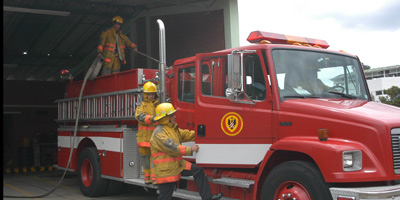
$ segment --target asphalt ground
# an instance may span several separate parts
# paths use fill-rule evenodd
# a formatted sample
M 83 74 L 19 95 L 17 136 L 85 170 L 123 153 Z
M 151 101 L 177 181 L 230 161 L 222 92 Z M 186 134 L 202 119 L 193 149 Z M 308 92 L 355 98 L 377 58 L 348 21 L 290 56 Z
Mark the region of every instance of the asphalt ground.
M 25 197 L 42 195 L 53 189 L 57 184 L 65 171 L 59 170 L 56 171 L 52 171 L 32 173 L 3 174 L 3 199 L 33 199 L 37 200 L 40 199 L 63 200 L 67 199 L 74 200 L 99 199 L 106 200 L 116 199 L 121 200 L 133 200 L 131 199 L 140 200 L 157 200 L 157 194 L 155 189 L 147 189 L 150 191 L 147 191 L 142 187 L 129 184 L 124 184 L 122 189 L 118 194 L 110 196 L 92 198 L 83 196 L 79 188 L 79 182 L 77 173 L 68 172 L 59 186 L 55 191 L 47 196 L 40 198 L 4 198 L 4 195 L 9 196 L 25 196 Z

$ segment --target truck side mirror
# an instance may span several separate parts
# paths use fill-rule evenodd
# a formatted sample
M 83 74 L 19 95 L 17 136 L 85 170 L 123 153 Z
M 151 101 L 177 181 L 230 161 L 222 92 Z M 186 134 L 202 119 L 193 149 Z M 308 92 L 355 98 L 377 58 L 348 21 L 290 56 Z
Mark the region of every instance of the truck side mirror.
M 225 91 L 225 94 L 227 98 L 231 101 L 233 101 L 237 98 L 237 94 L 232 88 L 228 87 Z
M 243 54 L 246 53 L 253 53 L 257 51 L 253 50 L 245 50 L 243 51 L 235 50 L 231 52 L 233 53 L 228 55 L 228 87 L 225 91 L 225 94 L 228 99 L 236 103 L 241 103 L 250 104 L 254 105 L 256 103 L 249 97 L 248 97 L 243 88 L 244 82 L 244 77 L 243 79 L 244 74 L 243 69 L 244 71 L 243 60 Z M 243 100 L 239 100 L 240 96 L 244 96 Z
M 242 85 L 241 74 L 241 54 L 229 54 L 228 57 L 228 88 L 232 88 L 233 90 L 238 89 L 236 90 L 240 90 Z

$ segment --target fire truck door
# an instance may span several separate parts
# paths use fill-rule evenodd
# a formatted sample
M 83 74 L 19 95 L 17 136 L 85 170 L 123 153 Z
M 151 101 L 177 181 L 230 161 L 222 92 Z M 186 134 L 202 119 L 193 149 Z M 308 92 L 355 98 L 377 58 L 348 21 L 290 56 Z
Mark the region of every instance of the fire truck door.
M 215 56 L 215 54 L 205 54 L 197 55 L 196 60 L 196 73 L 201 75 L 196 77 L 196 97 L 195 106 L 196 143 L 201 148 L 196 155 L 196 162 L 201 165 L 218 165 L 255 166 L 263 159 L 272 142 L 271 125 L 272 103 L 267 97 L 271 92 L 269 84 L 267 72 L 261 52 L 244 54 L 243 59 L 244 67 L 243 71 L 244 87 L 245 92 L 256 104 L 239 103 L 229 100 L 225 95 L 225 91 L 227 87 L 227 74 L 228 68 L 226 55 Z

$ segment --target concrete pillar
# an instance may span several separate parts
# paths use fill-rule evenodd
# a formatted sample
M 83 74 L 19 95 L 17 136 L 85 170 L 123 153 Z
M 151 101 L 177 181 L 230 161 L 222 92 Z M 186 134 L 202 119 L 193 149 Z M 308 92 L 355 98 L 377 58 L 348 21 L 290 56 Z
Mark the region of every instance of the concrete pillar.
M 224 10 L 224 16 L 225 32 L 225 46 L 228 50 L 230 48 L 239 47 L 240 46 L 239 39 L 239 24 L 238 19 L 239 21 L 238 14 L 238 5 L 237 0 L 230 0 L 228 1 L 222 1 L 226 4 L 224 6 L 223 4 Z

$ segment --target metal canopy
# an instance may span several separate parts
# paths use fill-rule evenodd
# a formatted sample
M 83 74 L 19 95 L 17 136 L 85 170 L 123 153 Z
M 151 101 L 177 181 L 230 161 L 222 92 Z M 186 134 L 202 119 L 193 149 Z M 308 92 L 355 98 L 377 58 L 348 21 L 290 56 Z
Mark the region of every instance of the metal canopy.
M 205 7 L 213 4 L 216 0 L 207 1 L 203 0 L 37 0 L 33 1 L 19 0 L 3 0 L 3 80 L 60 81 L 60 71 L 67 68 L 77 71 L 84 69 L 86 65 L 90 65 L 96 55 L 96 49 L 101 32 L 111 26 L 111 20 L 115 15 L 119 15 L 126 19 L 131 19 L 136 17 L 143 11 L 158 8 L 166 8 L 178 5 L 186 5 L 190 6 L 191 3 L 202 2 Z

